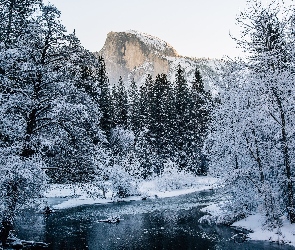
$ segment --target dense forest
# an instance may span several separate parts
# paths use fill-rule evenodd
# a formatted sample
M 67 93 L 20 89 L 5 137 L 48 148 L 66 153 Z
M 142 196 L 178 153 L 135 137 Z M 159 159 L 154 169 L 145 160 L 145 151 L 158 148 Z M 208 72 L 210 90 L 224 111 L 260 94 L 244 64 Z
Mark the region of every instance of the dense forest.
M 175 82 L 169 82 L 166 75 L 160 75 L 153 79 L 149 76 L 143 86 L 137 86 L 134 81 L 128 89 L 120 78 L 116 86 L 110 86 L 103 58 L 97 58 L 90 52 L 83 48 L 74 33 L 68 34 L 60 22 L 60 12 L 53 6 L 44 4 L 38 0 L 2 0 L 1 5 L 0 49 L 1 109 L 0 135 L 1 165 L 0 173 L 1 197 L 1 216 L 4 221 L 12 221 L 16 210 L 27 205 L 32 205 L 40 196 L 48 183 L 93 183 L 105 191 L 105 181 L 111 181 L 117 194 L 123 197 L 132 194 L 131 180 L 161 175 L 166 165 L 181 171 L 190 171 L 196 174 L 207 174 L 206 160 L 201 151 L 207 131 L 212 103 L 210 93 L 205 91 L 200 73 L 196 68 L 194 83 L 187 83 L 180 66 L 177 70 Z
M 133 81 L 126 85 L 120 77 L 116 86 L 110 86 L 104 60 L 83 48 L 74 32 L 69 34 L 60 21 L 60 13 L 53 5 L 44 5 L 41 0 L 0 0 L 0 201 L 0 215 L 3 223 L 12 222 L 17 210 L 36 203 L 49 183 L 92 183 L 105 192 L 111 182 L 116 194 L 121 197 L 134 194 L 133 180 L 153 178 L 160 175 L 169 167 L 178 172 L 188 172 L 202 176 L 208 173 L 219 178 L 221 185 L 220 190 L 225 193 L 228 201 L 224 203 L 225 215 L 220 221 L 228 224 L 257 210 L 266 214 L 266 225 L 273 227 L 280 225 L 282 216 L 287 215 L 291 223 L 295 222 L 293 173 L 294 169 L 294 116 L 295 38 L 294 27 L 295 13 L 293 9 L 285 10 L 274 2 L 265 8 L 256 0 L 237 20 L 243 29 L 242 38 L 236 42 L 246 51 L 246 59 L 226 60 L 217 83 L 219 93 L 214 96 L 205 90 L 200 70 L 195 69 L 193 82 L 187 82 L 182 68 L 178 66 L 174 82 L 170 82 L 165 74 L 159 75 L 154 80 L 150 75 L 140 87 Z

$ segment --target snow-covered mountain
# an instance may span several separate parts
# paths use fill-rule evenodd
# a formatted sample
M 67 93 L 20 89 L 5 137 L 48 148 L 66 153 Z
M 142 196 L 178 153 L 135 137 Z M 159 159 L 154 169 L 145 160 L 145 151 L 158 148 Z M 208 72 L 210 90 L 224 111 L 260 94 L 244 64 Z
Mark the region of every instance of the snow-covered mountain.
M 108 33 L 107 38 L 103 47 L 96 55 L 100 55 L 104 57 L 109 78 L 111 84 L 116 84 L 120 76 L 128 83 L 133 78 L 139 85 L 145 81 L 147 74 L 151 74 L 155 78 L 157 74 L 163 73 L 168 75 L 168 79 L 173 81 L 176 69 L 179 63 L 185 70 L 188 82 L 192 82 L 195 68 L 198 67 L 202 74 L 207 88 L 214 89 L 215 78 L 217 77 L 216 73 L 221 67 L 222 63 L 220 60 L 200 58 L 200 59 L 180 56 L 173 47 L 166 42 L 156 37 L 143 33 L 131 30 L 124 32 L 112 32 Z

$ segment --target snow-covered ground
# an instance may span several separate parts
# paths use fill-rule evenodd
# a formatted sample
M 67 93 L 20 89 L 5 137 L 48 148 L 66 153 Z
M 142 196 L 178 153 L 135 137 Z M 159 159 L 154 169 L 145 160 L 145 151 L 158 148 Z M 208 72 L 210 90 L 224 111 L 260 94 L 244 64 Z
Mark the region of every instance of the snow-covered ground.
M 176 189 L 178 188 L 167 188 L 167 185 L 161 185 L 162 178 L 161 180 L 161 178 L 151 181 L 145 181 L 140 184 L 139 189 L 142 194 L 148 197 L 155 197 L 164 198 L 177 196 L 199 191 L 205 190 L 212 189 L 215 187 L 216 179 L 212 177 L 207 176 L 203 176 L 199 177 L 195 177 L 194 182 L 190 179 L 190 183 L 194 183 L 189 187 L 183 188 L 186 186 L 181 184 L 182 188 Z M 164 181 L 167 182 L 167 180 Z
M 284 219 L 282 227 L 270 230 L 263 225 L 263 223 L 265 220 L 262 215 L 257 213 L 249 216 L 232 224 L 233 227 L 243 228 L 252 231 L 248 235 L 248 239 L 253 240 L 258 240 L 275 242 L 279 244 L 287 244 L 295 246 L 295 224 L 291 224 L 287 219 Z M 223 213 L 218 203 L 213 203 L 208 206 L 200 210 L 207 213 L 213 216 L 217 217 Z
M 287 219 L 283 220 L 283 224 L 282 227 L 274 229 L 270 231 L 266 228 L 263 227 L 263 223 L 264 219 L 262 215 L 260 214 L 253 214 L 255 215 L 251 215 L 244 219 L 234 223 L 233 224 L 232 226 L 245 228 L 251 231 L 252 232 L 248 235 L 250 239 L 255 240 L 262 240 L 276 242 L 280 244 L 289 244 L 295 246 L 295 224 L 290 224 L 290 223 Z
M 198 191 L 206 190 L 214 188 L 217 179 L 207 176 L 200 176 L 194 178 L 194 183 L 188 187 L 182 186 L 183 187 L 178 189 L 171 187 L 167 186 L 159 185 L 161 183 L 161 179 L 157 179 L 148 181 L 143 181 L 138 185 L 139 195 L 122 198 L 114 197 L 112 192 L 106 192 L 106 198 L 102 198 L 102 193 L 100 189 L 95 190 L 95 187 L 89 184 L 85 185 L 74 185 L 56 184 L 52 184 L 48 190 L 45 194 L 45 197 L 48 198 L 48 202 L 53 201 L 52 197 L 53 198 L 62 198 L 58 204 L 51 205 L 53 209 L 63 209 L 82 205 L 97 204 L 103 204 L 110 203 L 118 201 L 123 201 L 140 200 L 144 198 L 161 198 L 177 196 L 186 194 Z

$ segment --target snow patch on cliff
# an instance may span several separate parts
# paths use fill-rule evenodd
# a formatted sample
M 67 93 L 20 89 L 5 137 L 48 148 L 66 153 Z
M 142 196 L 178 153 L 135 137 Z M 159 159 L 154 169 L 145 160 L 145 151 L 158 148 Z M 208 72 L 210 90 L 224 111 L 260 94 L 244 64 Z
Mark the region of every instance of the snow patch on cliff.
M 129 30 L 125 32 L 128 33 L 136 35 L 137 38 L 144 43 L 151 46 L 152 47 L 158 50 L 163 51 L 166 49 L 168 48 L 166 47 L 172 48 L 168 43 L 156 37 L 149 35 L 148 34 L 133 30 Z

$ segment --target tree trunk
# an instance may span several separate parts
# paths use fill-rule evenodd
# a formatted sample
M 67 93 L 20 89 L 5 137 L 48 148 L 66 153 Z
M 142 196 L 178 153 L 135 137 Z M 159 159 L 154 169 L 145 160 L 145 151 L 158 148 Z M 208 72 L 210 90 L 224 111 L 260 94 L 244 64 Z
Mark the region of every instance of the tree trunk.
M 3 219 L 2 221 L 2 225 L 0 233 L 1 236 L 0 239 L 1 242 L 3 247 L 4 247 L 8 245 L 6 244 L 9 234 L 10 230 L 14 227 L 12 227 L 12 224 L 10 220 Z
M 284 158 L 284 164 L 286 173 L 287 181 L 287 194 L 288 202 L 287 206 L 288 216 L 291 223 L 295 223 L 295 216 L 294 203 L 293 184 L 291 176 L 291 170 L 289 152 L 288 144 L 287 140 L 286 125 L 285 113 L 284 112 L 282 102 L 277 92 L 273 87 L 272 90 L 279 108 L 281 123 L 282 146 L 282 150 Z
M 36 115 L 37 111 L 36 109 L 32 109 L 32 110 L 28 116 L 26 131 L 24 145 L 24 147 L 22 151 L 21 156 L 28 158 L 35 154 L 35 150 L 33 149 L 32 148 L 31 142 L 33 133 L 36 126 Z

